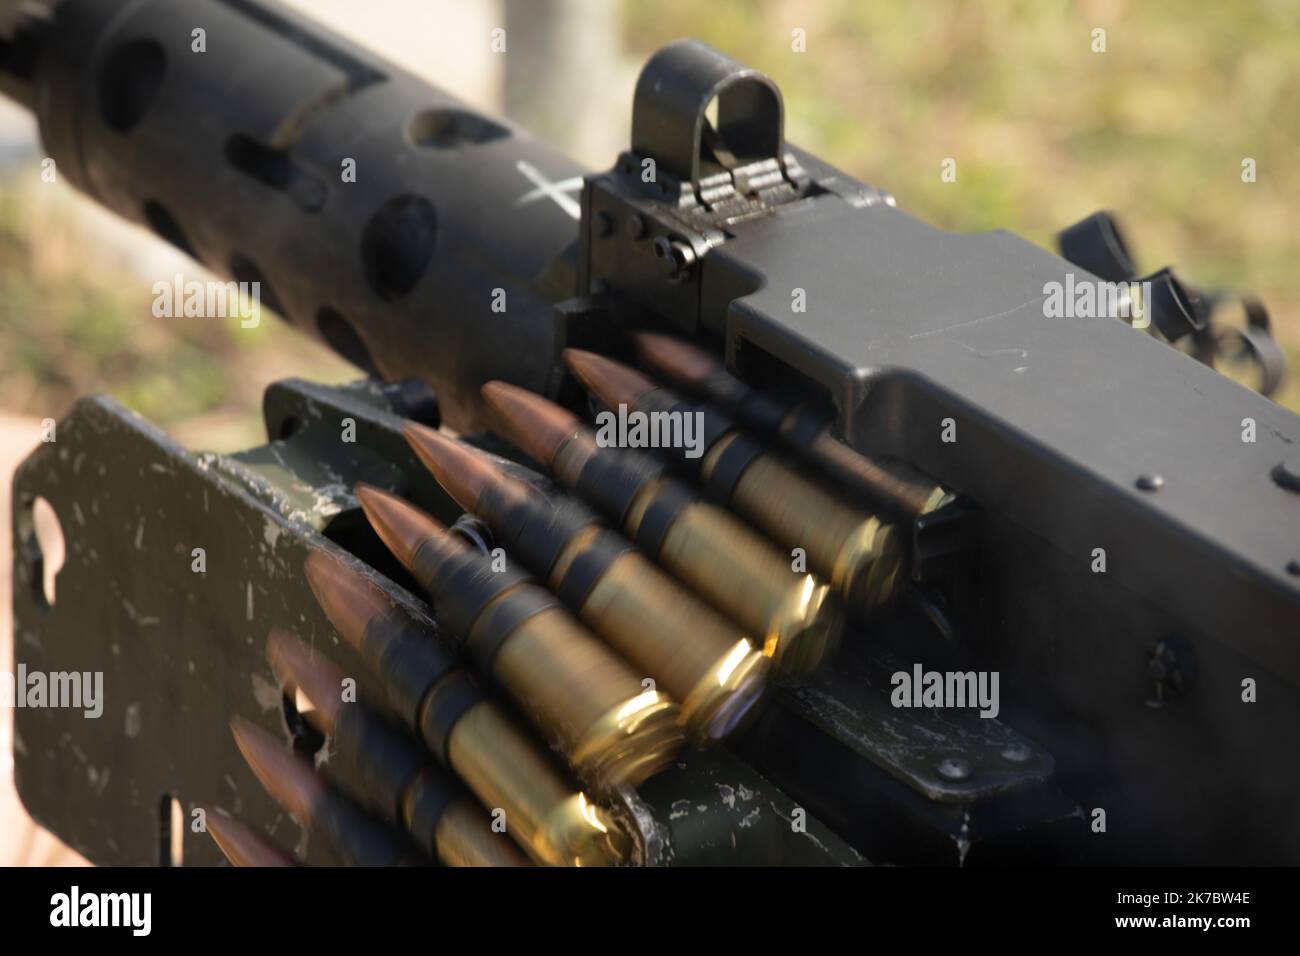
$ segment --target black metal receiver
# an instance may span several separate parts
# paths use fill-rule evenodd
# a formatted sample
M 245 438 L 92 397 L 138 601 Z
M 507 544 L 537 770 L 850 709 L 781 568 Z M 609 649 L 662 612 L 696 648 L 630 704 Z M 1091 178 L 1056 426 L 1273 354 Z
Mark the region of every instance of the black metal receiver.
M 158 828 L 173 804 L 226 802 L 249 824 L 271 833 L 282 816 L 252 780 L 222 724 L 239 711 L 308 750 L 318 748 L 261 655 L 269 628 L 290 628 L 358 674 L 366 668 L 317 607 L 301 571 L 307 554 L 328 551 L 432 631 L 436 617 L 360 517 L 355 482 L 391 488 L 450 525 L 461 513 L 401 440 L 402 418 L 450 426 L 496 453 L 479 387 L 498 378 L 587 413 L 586 399 L 560 359 L 569 347 L 628 357 L 627 330 L 672 331 L 719 357 L 755 398 L 806 416 L 864 456 L 905 464 L 948 494 L 920 515 L 883 507 L 911 554 L 905 598 L 854 626 L 829 668 L 780 686 L 727 752 L 694 753 L 619 799 L 641 863 L 1061 862 L 1300 863 L 1300 764 L 1293 760 L 1300 709 L 1300 418 L 1168 344 L 1193 341 L 1202 360 L 1214 351 L 1213 301 L 1162 269 L 1141 301 L 1160 339 L 1115 316 L 1051 318 L 1044 304 L 1053 285 L 1126 281 L 1135 273 L 1115 224 L 1103 215 L 1062 234 L 1066 260 L 1003 231 L 966 235 L 940 231 L 899 210 L 892 198 L 784 142 L 782 96 L 770 79 L 693 40 L 668 45 L 646 64 L 635 92 L 631 147 L 608 172 L 584 176 L 572 162 L 273 3 L 249 0 L 69 0 L 0 44 L 3 89 L 35 110 L 47 149 L 69 181 L 226 276 L 261 283 L 263 301 L 374 376 L 344 389 L 280 382 L 264 398 L 269 445 L 231 456 L 190 454 L 106 398 L 82 400 L 14 479 L 16 669 L 105 673 L 104 717 L 48 707 L 16 710 L 16 769 L 22 799 L 38 819 L 99 863 L 143 863 L 177 856 Z M 894 677 L 921 669 L 998 675 L 998 713 L 896 706 Z M 46 600 L 31 508 L 43 496 L 59 515 L 69 547 L 53 605 Z M 1280 371 L 1258 307 L 1242 337 L 1272 390 Z M 742 408 L 727 409 L 755 441 L 797 450 L 809 429 L 772 430 Z M 185 829 L 185 859 L 211 863 L 217 850 Z M 550 495 L 559 489 L 516 464 L 514 472 Z M 191 31 L 206 30 L 206 53 L 192 52 Z M 206 571 L 194 572 L 192 549 L 205 549 Z

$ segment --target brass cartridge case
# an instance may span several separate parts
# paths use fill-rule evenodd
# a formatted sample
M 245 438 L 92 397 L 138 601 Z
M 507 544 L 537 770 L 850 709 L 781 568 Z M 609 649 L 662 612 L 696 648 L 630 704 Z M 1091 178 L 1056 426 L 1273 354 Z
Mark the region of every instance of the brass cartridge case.
M 894 526 L 839 500 L 830 490 L 798 473 L 785 462 L 769 454 L 759 454 L 748 463 L 731 488 L 729 505 L 783 545 L 805 548 L 811 569 L 826 577 L 853 609 L 870 610 L 889 602 L 907 581 L 903 545 Z M 722 456 L 741 435 L 738 431 L 724 436 L 703 456 L 702 475 L 707 482 Z
M 483 390 L 511 438 L 550 467 L 560 483 L 594 505 L 648 555 L 735 623 L 772 661 L 778 676 L 791 677 L 807 674 L 834 652 L 842 627 L 841 607 L 825 583 L 810 574 L 794 572 L 792 564 L 771 542 L 729 512 L 703 501 L 691 487 L 666 475 L 665 464 L 635 451 L 599 447 L 593 433 L 564 408 L 504 383 L 492 383 Z M 416 436 L 431 458 L 449 442 L 440 436 Z M 492 495 L 474 496 L 475 510 L 492 510 Z M 489 508 L 478 504 L 486 496 Z
M 683 725 L 692 741 L 703 745 L 730 732 L 761 695 L 769 662 L 738 626 L 633 549 L 629 542 L 603 527 L 595 514 L 574 499 L 544 494 L 511 477 L 476 450 L 432 430 L 412 425 L 405 430 L 409 443 L 455 500 L 489 524 L 496 540 L 538 575 L 546 577 L 550 586 L 591 629 L 681 704 Z
M 366 804 L 392 822 L 399 822 L 425 852 L 447 865 L 486 866 L 520 866 L 528 863 L 509 838 L 491 831 L 486 813 L 445 770 L 434 765 L 427 751 L 414 738 L 397 730 L 372 710 L 355 701 L 343 702 L 339 693 L 345 672 L 286 631 L 273 627 L 267 642 L 267 657 L 286 694 L 292 686 L 313 704 L 302 716 L 320 732 L 333 738 L 343 758 L 334 764 Z
M 705 450 L 698 462 L 676 453 L 670 456 L 677 467 L 693 473 L 715 495 L 784 546 L 805 548 L 812 570 L 825 577 L 845 597 L 850 611 L 868 612 L 893 598 L 906 581 L 903 543 L 893 526 L 838 499 L 833 491 L 796 470 L 714 408 L 681 397 L 633 369 L 605 357 L 574 349 L 565 349 L 564 360 L 579 379 L 608 406 L 626 405 L 647 413 L 692 414 L 703 416 Z
M 562 750 L 579 777 L 601 792 L 637 784 L 672 763 L 683 744 L 678 705 L 656 689 L 644 689 L 627 664 L 560 607 L 554 606 L 535 614 L 516 627 L 496 652 L 492 672 L 549 740 Z M 469 646 L 484 639 L 495 616 L 490 607 L 479 617 L 487 623 L 470 630 Z
M 439 859 L 444 865 L 459 867 L 508 867 L 528 864 L 513 848 L 512 842 L 482 826 L 483 808 L 467 800 L 457 800 L 444 810 L 435 827 L 435 842 Z
M 794 573 L 790 560 L 757 533 L 725 511 L 697 499 L 684 505 L 663 535 L 656 559 L 711 603 L 747 629 L 783 678 L 809 674 L 834 654 L 842 633 L 842 613 L 829 585 L 810 573 Z M 630 537 L 636 538 L 647 510 L 653 503 L 661 483 L 655 482 L 638 493 L 624 525 Z
M 782 399 L 752 387 L 731 374 L 720 357 L 690 341 L 644 330 L 630 335 L 641 356 L 655 372 L 727 411 L 745 428 L 779 437 L 849 488 L 897 514 L 910 518 L 925 515 L 953 497 L 931 478 L 903 461 L 864 455 L 838 440 L 831 432 L 831 409 Z
M 930 513 L 953 499 L 954 495 L 918 470 L 902 462 L 865 456 L 856 451 L 824 429 L 805 445 L 812 460 L 825 468 L 828 473 L 850 487 L 858 489 L 907 518 L 914 518 Z
M 555 771 L 549 758 L 519 732 L 515 723 L 498 707 L 486 701 L 468 710 L 452 730 L 448 744 L 448 760 L 468 787 L 490 808 L 503 810 L 506 828 L 537 862 L 548 865 L 600 866 L 629 860 L 633 850 L 629 839 L 608 815 Z
M 460 798 L 446 806 L 439 817 L 433 831 L 433 842 L 438 860 L 446 866 L 463 867 L 514 867 L 530 865 L 530 861 L 520 853 L 514 840 L 492 831 L 486 822 L 484 808 L 470 799 Z
M 545 865 L 605 866 L 631 862 L 632 847 L 626 835 L 607 813 L 578 789 L 556 761 L 500 703 L 480 693 L 452 657 L 438 647 L 436 635 L 428 633 L 357 574 L 319 553 L 312 553 L 306 565 L 308 579 L 332 623 L 347 642 L 359 650 L 384 681 L 389 691 L 389 707 L 469 789 L 486 808 L 505 810 L 507 834 L 536 862 Z M 487 860 L 508 854 L 499 835 L 459 825 L 469 812 L 452 806 L 453 818 L 436 822 L 437 853 L 444 860 Z M 417 819 L 426 781 L 418 781 L 403 794 L 403 817 Z
M 612 557 L 588 592 L 578 613 L 594 630 L 680 702 L 683 724 L 691 740 L 699 746 L 714 742 L 735 731 L 763 694 L 769 661 L 739 629 L 654 566 L 643 555 L 629 548 Z M 595 525 L 572 540 L 557 561 L 551 575 L 551 585 L 559 590 L 575 562 L 581 561 L 601 539 L 614 537 Z
M 359 484 L 356 495 L 380 536 L 434 600 L 443 624 L 462 637 L 469 658 L 507 692 L 552 746 L 562 753 L 582 780 L 602 793 L 637 784 L 672 762 L 683 744 L 677 705 L 658 691 L 643 689 L 640 678 L 622 659 L 561 608 L 558 599 L 516 571 L 496 572 L 488 558 L 450 535 L 436 521 L 400 498 Z

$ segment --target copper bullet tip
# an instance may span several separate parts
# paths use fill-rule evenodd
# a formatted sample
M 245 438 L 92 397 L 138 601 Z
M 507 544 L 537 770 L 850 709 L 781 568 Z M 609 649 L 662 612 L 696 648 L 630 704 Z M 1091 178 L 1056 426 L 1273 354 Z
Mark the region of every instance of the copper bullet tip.
M 448 534 L 445 526 L 415 506 L 401 498 L 360 482 L 355 488 L 356 496 L 376 533 L 393 554 L 417 579 L 419 584 L 427 590 L 433 590 L 436 583 L 436 569 L 444 560 L 468 547 L 458 537 Z
M 383 542 L 400 562 L 409 568 L 420 547 L 432 536 L 445 531 L 445 527 L 423 511 L 401 498 L 364 483 L 358 483 L 354 490 L 357 498 L 372 527 Z
M 344 676 L 343 671 L 321 654 L 315 651 L 294 635 L 280 628 L 272 628 L 267 637 L 266 655 L 274 673 L 287 692 L 296 689 L 313 705 L 302 716 L 318 730 L 326 734 L 333 734 L 342 702 L 341 689 Z
M 556 453 L 565 440 L 585 427 L 578 418 L 566 409 L 540 396 L 504 382 L 492 381 L 482 387 L 481 394 L 493 413 L 501 434 L 542 466 L 549 469 Z
M 336 558 L 322 551 L 312 551 L 305 560 L 305 573 L 310 587 L 329 620 L 341 637 L 353 648 L 360 650 L 367 626 L 375 617 L 388 612 L 392 605 L 382 591 Z
M 289 812 L 305 827 L 310 827 L 315 809 L 326 796 L 325 785 L 306 762 L 297 756 L 280 740 L 244 718 L 236 716 L 231 721 L 231 729 L 238 747 L 258 780 L 277 803 Z
M 206 831 L 233 866 L 242 867 L 287 867 L 296 865 L 292 858 L 254 830 L 217 808 L 198 805 L 204 812 Z
M 705 385 L 720 372 L 725 370 L 722 362 L 708 352 L 691 343 L 675 337 L 659 333 L 640 331 L 629 334 L 642 360 L 655 372 L 681 384 L 697 388 Z
M 408 423 L 403 430 L 404 436 L 422 462 L 459 506 L 469 512 L 476 512 L 482 490 L 504 477 L 499 468 L 480 452 L 433 429 L 414 423 Z
M 656 383 L 631 367 L 591 352 L 570 348 L 563 351 L 563 358 L 568 367 L 584 386 L 608 406 L 615 407 L 621 405 L 634 407 L 642 396 L 658 387 Z

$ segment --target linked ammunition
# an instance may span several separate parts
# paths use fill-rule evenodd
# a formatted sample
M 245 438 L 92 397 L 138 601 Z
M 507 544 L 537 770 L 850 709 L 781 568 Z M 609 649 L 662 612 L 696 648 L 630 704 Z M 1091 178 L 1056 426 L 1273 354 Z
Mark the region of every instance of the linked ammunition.
M 634 848 L 624 831 L 602 808 L 574 786 L 552 757 L 535 744 L 529 734 L 499 703 L 485 696 L 433 635 L 352 570 L 321 552 L 312 552 L 305 561 L 306 576 L 325 613 L 342 638 L 359 651 L 379 677 L 387 695 L 387 709 L 418 735 L 441 763 L 457 775 L 486 808 L 503 810 L 507 830 L 535 862 L 547 865 L 601 866 L 629 862 Z
M 220 809 L 202 806 L 206 831 L 231 864 L 238 867 L 289 867 L 297 865 L 292 857 L 253 830 Z
M 432 765 L 424 749 L 356 701 L 343 701 L 343 671 L 284 630 L 273 629 L 267 639 L 267 657 L 283 687 L 295 687 L 312 705 L 302 716 L 323 734 L 332 738 L 353 763 L 352 777 L 366 792 L 368 802 L 390 820 L 401 824 L 427 854 L 448 866 L 521 866 L 529 864 L 508 837 L 493 831 L 487 814 L 456 781 Z
M 754 636 L 782 677 L 806 675 L 832 654 L 842 628 L 841 609 L 827 585 L 813 574 L 793 572 L 792 563 L 769 540 L 726 511 L 703 500 L 690 485 L 671 476 L 662 460 L 640 452 L 599 446 L 592 431 L 561 406 L 504 382 L 489 382 L 481 392 L 496 417 L 499 431 L 554 474 L 558 480 L 619 525 L 638 547 Z
M 674 453 L 669 459 L 695 476 L 712 496 L 747 519 L 785 547 L 803 549 L 812 570 L 826 578 L 845 598 L 850 610 L 865 613 L 890 601 L 905 583 L 906 569 L 902 542 L 895 526 L 839 499 L 832 491 L 794 468 L 712 406 L 685 399 L 625 365 L 589 352 L 566 348 L 564 358 L 570 369 L 593 394 L 609 407 L 632 409 L 651 415 L 698 416 L 703 423 L 703 451 L 697 461 Z
M 805 402 L 783 400 L 753 388 L 729 373 L 721 360 L 693 343 L 660 333 L 636 332 L 630 335 L 641 359 L 653 372 L 732 414 L 743 427 L 778 437 L 831 477 L 895 513 L 911 518 L 931 512 L 952 498 L 950 494 L 929 477 L 904 462 L 863 455 L 835 437 L 829 416 L 824 409 Z
M 683 744 L 678 705 L 657 690 L 644 688 L 628 664 L 566 612 L 556 597 L 510 567 L 496 571 L 487 557 L 450 534 L 434 519 L 400 498 L 363 484 L 355 492 L 372 526 L 391 551 L 433 598 L 441 622 L 463 639 L 468 656 L 482 674 L 489 675 L 513 700 L 585 781 L 603 793 L 624 785 L 633 786 L 670 764 Z
M 368 866 L 419 865 L 421 861 L 416 850 L 399 831 L 371 816 L 349 800 L 329 788 L 307 761 L 295 754 L 268 732 L 238 716 L 231 720 L 231 728 L 241 753 L 267 792 L 306 829 L 320 838 L 332 852 L 338 864 Z
M 679 702 L 686 734 L 697 744 L 711 743 L 733 731 L 762 695 L 769 662 L 737 627 L 651 563 L 625 539 L 601 526 L 597 517 L 581 503 L 561 496 L 553 500 L 507 475 L 479 453 L 429 428 L 411 424 L 403 431 L 413 449 L 455 501 L 487 522 L 496 540 L 542 578 L 599 635 Z

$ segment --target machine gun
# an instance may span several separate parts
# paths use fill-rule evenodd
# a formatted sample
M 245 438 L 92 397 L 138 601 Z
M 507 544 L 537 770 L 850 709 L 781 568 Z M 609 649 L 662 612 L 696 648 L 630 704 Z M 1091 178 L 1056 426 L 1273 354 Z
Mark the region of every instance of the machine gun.
M 502 120 L 485 116 L 286 9 L 262 0 L 70 0 L 16 27 L 0 48 L 2 88 L 36 113 L 47 152 L 76 187 L 236 282 L 257 283 L 262 302 L 369 373 L 347 388 L 280 381 L 263 398 L 268 444 L 233 455 L 191 453 L 107 397 L 82 399 L 14 478 L 16 674 L 104 674 L 103 717 L 39 705 L 16 710 L 16 779 L 33 816 L 97 863 L 219 862 L 219 850 L 189 824 L 220 803 L 242 820 L 245 861 L 283 859 L 264 837 L 289 830 L 239 753 L 317 838 L 297 847 L 305 860 L 679 863 L 1298 862 L 1300 767 L 1290 757 L 1300 713 L 1300 418 L 1208 367 L 1233 341 L 1258 358 L 1266 391 L 1281 374 L 1262 308 L 1239 334 L 1215 324 L 1215 301 L 1165 270 L 1140 281 L 1115 222 L 1103 213 L 1062 233 L 1062 258 L 1007 233 L 949 234 L 906 214 L 891 198 L 784 141 L 782 95 L 769 78 L 698 42 L 675 42 L 648 60 L 635 90 L 631 144 L 608 171 L 590 174 Z M 574 436 L 601 409 L 702 421 L 701 455 L 607 457 Z M 764 635 L 736 622 L 754 612 L 754 553 L 780 553 L 807 594 Z M 31 516 L 41 498 L 60 516 L 68 551 L 51 601 Z M 710 673 L 721 687 L 708 697 L 685 663 L 709 630 L 745 635 Z M 1117 293 L 1093 314 L 1054 314 L 1049 302 L 1063 290 Z M 366 718 L 319 698 L 350 675 L 360 683 Z M 556 444 L 524 449 L 548 422 L 583 453 L 581 469 Z M 848 618 L 836 645 L 812 595 Z M 324 766 L 331 787 L 289 760 L 295 751 Z M 451 451 L 416 425 L 466 436 Z M 947 690 L 992 688 L 981 708 Z M 535 412 L 504 425 L 510 395 Z M 499 818 L 516 847 L 491 845 Z M 704 547 L 717 578 L 699 578 Z M 238 744 L 223 728 L 242 714 Z

